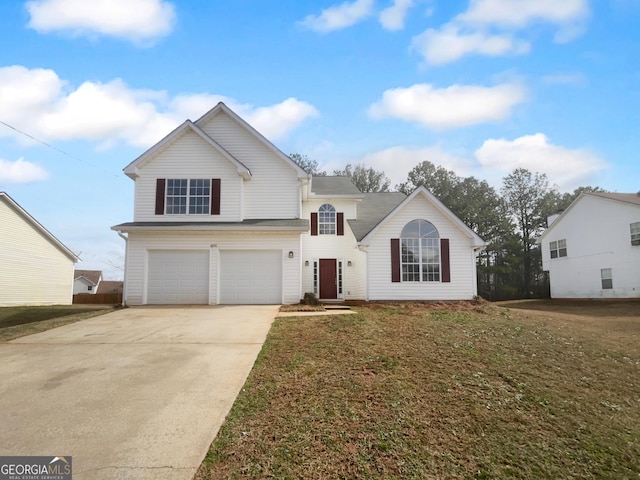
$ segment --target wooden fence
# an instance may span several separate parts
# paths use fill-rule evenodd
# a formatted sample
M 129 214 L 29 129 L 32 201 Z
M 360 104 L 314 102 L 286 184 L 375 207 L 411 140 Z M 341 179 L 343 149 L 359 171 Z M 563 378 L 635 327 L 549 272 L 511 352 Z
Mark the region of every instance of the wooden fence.
M 123 293 L 92 294 L 82 293 L 73 295 L 73 304 L 122 304 Z

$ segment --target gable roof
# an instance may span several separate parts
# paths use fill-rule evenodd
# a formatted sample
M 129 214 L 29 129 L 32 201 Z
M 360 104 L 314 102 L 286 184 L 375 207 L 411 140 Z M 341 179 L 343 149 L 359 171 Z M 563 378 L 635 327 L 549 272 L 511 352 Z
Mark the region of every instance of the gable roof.
M 102 274 L 101 270 L 74 270 L 74 280 L 81 278 L 86 280 L 94 285 L 97 285 L 101 278 Z
M 363 200 L 357 206 L 357 220 L 349 219 L 348 223 L 357 241 L 361 241 L 368 233 L 401 203 L 406 198 L 405 194 L 398 192 L 378 192 L 376 193 L 368 193 L 362 194 Z
M 620 202 L 640 207 L 640 197 L 638 194 L 630 193 L 597 192 L 586 192 L 580 194 L 553 222 L 540 236 L 536 241 L 537 244 L 541 244 L 543 240 L 567 215 L 582 199 L 589 196 L 605 200 Z
M 100 282 L 97 290 L 97 294 L 121 293 L 123 293 L 123 281 L 115 281 L 105 280 Z
M 298 178 L 308 179 L 310 175 L 289 157 L 285 154 L 253 127 L 222 102 L 220 102 L 196 121 L 195 124 L 200 127 L 219 114 L 223 113 L 230 117 L 235 122 L 243 128 L 262 144 L 296 171 Z
M 640 192 L 636 194 L 630 193 L 623 193 L 601 192 L 594 192 L 586 194 L 618 201 L 632 204 L 636 205 L 640 205 Z
M 75 254 L 36 220 L 6 193 L 4 192 L 0 192 L 0 201 L 3 202 L 33 228 L 43 236 L 47 240 L 51 243 L 66 256 L 75 263 L 81 259 Z
M 318 197 L 331 197 L 338 198 L 342 197 L 357 198 L 363 198 L 363 193 L 345 176 L 312 176 L 311 183 L 311 194 Z
M 485 247 L 486 242 L 481 238 L 431 193 L 424 186 L 420 186 L 413 191 L 410 195 L 406 197 L 358 242 L 361 244 L 368 245 L 372 236 L 398 212 L 407 204 L 411 202 L 418 195 L 422 196 L 426 199 L 473 241 L 473 246 L 477 248 Z
M 195 133 L 236 167 L 238 174 L 247 179 L 251 179 L 251 173 L 248 167 L 246 166 L 232 155 L 217 142 L 209 136 L 190 120 L 188 119 L 157 143 L 124 168 L 125 174 L 134 180 L 138 175 L 138 169 L 142 167 L 150 161 L 155 155 L 174 142 L 189 130 Z

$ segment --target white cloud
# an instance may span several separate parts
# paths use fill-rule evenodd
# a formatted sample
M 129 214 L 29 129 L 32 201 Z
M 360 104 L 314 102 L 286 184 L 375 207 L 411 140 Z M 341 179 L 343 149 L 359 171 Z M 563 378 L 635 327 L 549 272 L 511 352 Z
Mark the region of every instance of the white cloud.
M 126 39 L 138 43 L 151 41 L 167 34 L 172 30 L 176 15 L 174 7 L 171 3 L 162 0 L 34 0 L 26 3 L 26 7 L 31 17 L 28 26 L 41 33 L 48 33 L 58 31 L 68 32 L 74 35 L 103 35 Z
M 408 11 L 414 5 L 414 0 L 393 0 L 393 4 L 381 11 L 379 18 L 381 25 L 387 30 L 395 31 L 403 29 L 406 16 Z
M 64 140 L 74 140 L 81 139 L 99 142 L 103 148 L 122 142 L 136 146 L 147 147 L 154 144 L 187 118 L 197 119 L 221 100 L 271 140 L 281 139 L 306 119 L 319 114 L 311 104 L 290 97 L 279 104 L 257 108 L 222 96 L 205 93 L 195 94 L 182 94 L 171 98 L 163 91 L 132 89 L 119 78 L 106 83 L 96 82 L 85 82 L 75 89 L 59 78 L 54 71 L 41 69 L 31 70 L 21 66 L 0 68 L 0 116 L 4 121 L 41 139 Z M 16 135 L 11 130 L 1 129 L 0 135 Z
M 526 99 L 525 89 L 519 85 L 506 83 L 492 87 L 455 85 L 442 89 L 438 89 L 428 84 L 417 84 L 407 88 L 398 88 L 385 91 L 381 100 L 370 107 L 369 114 L 375 118 L 391 117 L 419 123 L 426 127 L 437 128 L 454 128 L 483 123 L 503 120 L 509 116 L 513 107 Z
M 468 159 L 450 154 L 439 146 L 415 147 L 396 146 L 368 154 L 356 163 L 363 163 L 368 167 L 372 167 L 379 171 L 384 171 L 386 176 L 390 178 L 392 187 L 401 183 L 406 182 L 408 173 L 412 169 L 417 165 L 425 161 L 441 166 L 449 170 L 453 170 L 462 175 L 467 175 L 470 170 L 472 162 Z
M 273 139 L 281 138 L 307 118 L 317 116 L 318 112 L 313 106 L 305 102 L 302 102 L 294 98 L 289 98 L 279 104 L 269 107 L 262 107 L 246 112 L 245 120 L 266 137 Z
M 9 183 L 28 183 L 47 179 L 49 175 L 45 169 L 36 164 L 24 160 L 24 158 L 21 158 L 14 162 L 0 159 L 0 183 L 4 182 Z
M 475 155 L 482 168 L 504 173 L 508 173 L 516 168 L 523 168 L 533 171 L 546 173 L 551 182 L 566 190 L 574 188 L 587 181 L 597 172 L 607 168 L 607 163 L 596 154 L 586 149 L 568 149 L 564 147 L 551 144 L 546 136 L 541 133 L 526 135 L 513 140 L 499 139 L 487 139 L 480 148 L 475 151 Z
M 412 47 L 422 54 L 428 64 L 435 65 L 440 65 L 453 62 L 468 54 L 480 54 L 490 56 L 499 56 L 507 54 L 521 54 L 526 53 L 530 50 L 530 46 L 527 42 L 516 40 L 509 34 L 494 35 L 478 30 L 471 30 L 464 33 L 460 27 L 450 22 L 438 30 L 434 29 L 428 29 L 419 35 L 415 36 L 412 41 Z
M 466 55 L 472 54 L 492 56 L 527 53 L 530 49 L 529 43 L 516 38 L 516 34 L 535 23 L 551 24 L 556 27 L 555 42 L 562 43 L 572 40 L 583 32 L 589 15 L 588 0 L 471 0 L 469 8 L 438 29 L 428 29 L 413 39 L 413 47 L 423 55 L 428 64 L 439 65 L 455 61 Z
M 347 2 L 325 9 L 318 15 L 310 15 L 306 17 L 299 23 L 304 26 L 310 29 L 321 33 L 325 33 L 345 28 L 353 25 L 373 14 L 374 0 L 356 0 L 352 2 Z
M 561 25 L 569 25 L 584 20 L 589 14 L 588 0 L 471 0 L 470 7 L 467 11 L 459 15 L 456 19 L 460 23 L 503 26 L 508 27 L 522 28 L 536 21 L 541 21 Z

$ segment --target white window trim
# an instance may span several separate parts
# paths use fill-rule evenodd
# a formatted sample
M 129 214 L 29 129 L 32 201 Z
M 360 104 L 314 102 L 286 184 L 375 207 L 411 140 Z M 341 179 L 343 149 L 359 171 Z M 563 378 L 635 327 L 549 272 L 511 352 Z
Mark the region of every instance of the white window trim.
M 632 222 L 630 225 L 630 235 L 631 245 L 634 246 L 640 246 L 640 222 Z
M 167 181 L 165 191 L 165 215 L 188 215 L 192 216 L 207 215 L 207 216 L 211 214 L 211 203 L 212 187 L 210 178 L 168 178 Z M 186 197 L 185 212 L 176 213 L 174 212 L 169 212 L 170 206 L 169 198 L 181 198 Z M 169 183 L 173 181 L 186 181 L 186 195 L 169 195 L 170 190 Z M 195 182 L 197 181 L 201 181 L 205 182 L 204 187 L 208 187 L 208 195 L 191 195 L 191 182 Z M 207 199 L 199 206 L 203 208 L 204 212 L 190 213 L 192 205 L 192 200 L 198 198 Z M 199 205 L 195 205 L 196 209 Z
M 337 235 L 337 212 L 335 208 L 332 204 L 324 203 L 318 210 L 318 235 Z M 326 222 L 325 217 L 328 215 L 332 215 L 332 220 Z M 332 209 L 327 211 L 322 211 L 325 206 Z
M 560 239 L 560 240 L 549 242 L 550 256 L 551 259 L 563 258 L 568 256 L 567 244 L 566 239 Z M 555 256 L 553 255 L 555 251 Z

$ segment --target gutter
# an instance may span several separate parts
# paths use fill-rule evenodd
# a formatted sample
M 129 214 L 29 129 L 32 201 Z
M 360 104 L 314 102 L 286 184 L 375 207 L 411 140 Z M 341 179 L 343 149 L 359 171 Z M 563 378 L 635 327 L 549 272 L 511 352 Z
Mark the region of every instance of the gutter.
M 123 234 L 120 230 L 115 231 L 125 242 L 124 270 L 123 283 L 123 295 L 121 303 L 121 307 L 126 307 L 127 289 L 127 270 L 128 248 L 128 237 Z

